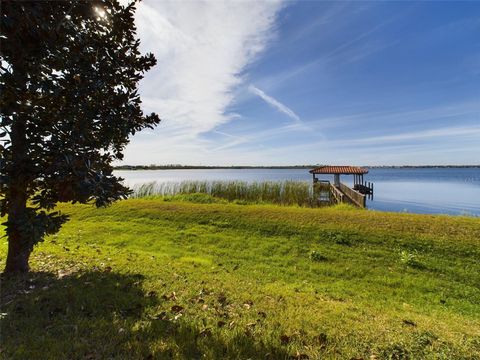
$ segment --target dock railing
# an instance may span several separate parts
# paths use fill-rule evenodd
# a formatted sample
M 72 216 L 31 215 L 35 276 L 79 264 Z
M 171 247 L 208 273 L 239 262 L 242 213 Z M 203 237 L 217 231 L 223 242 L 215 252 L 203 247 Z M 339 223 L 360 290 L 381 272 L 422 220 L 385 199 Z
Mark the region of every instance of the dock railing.
M 336 203 L 343 203 L 344 201 L 344 194 L 332 184 L 330 184 L 330 190 Z
M 358 206 L 362 208 L 366 207 L 366 196 L 352 189 L 346 185 L 342 183 L 340 183 L 339 190 L 344 194 L 353 202 Z

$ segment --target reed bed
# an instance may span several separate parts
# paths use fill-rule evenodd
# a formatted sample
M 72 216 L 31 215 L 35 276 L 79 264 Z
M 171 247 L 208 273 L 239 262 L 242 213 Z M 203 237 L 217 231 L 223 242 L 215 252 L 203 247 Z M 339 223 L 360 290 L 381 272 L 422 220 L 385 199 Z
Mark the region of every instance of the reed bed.
M 306 207 L 317 207 L 319 204 L 318 198 L 314 193 L 311 183 L 300 181 L 273 181 L 255 182 L 233 181 L 183 181 L 181 182 L 153 182 L 140 185 L 134 187 L 132 197 L 135 198 L 140 198 L 200 193 L 223 199 L 230 201 L 244 201 L 250 203 L 270 203 L 282 205 L 296 205 Z

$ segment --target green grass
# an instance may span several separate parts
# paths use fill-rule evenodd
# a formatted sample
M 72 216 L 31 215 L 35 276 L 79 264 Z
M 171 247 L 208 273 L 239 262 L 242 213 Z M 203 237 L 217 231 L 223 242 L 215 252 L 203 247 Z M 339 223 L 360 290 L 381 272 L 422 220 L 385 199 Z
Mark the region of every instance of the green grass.
M 161 199 L 133 199 L 119 202 L 104 210 L 86 206 L 61 206 L 62 210 L 72 216 L 60 233 L 36 247 L 31 260 L 33 273 L 25 277 L 2 281 L 1 302 L 0 353 L 3 358 L 26 359 L 148 359 L 152 358 L 213 359 L 480 359 L 480 218 L 383 213 L 340 207 L 315 209 L 266 205 L 238 205 L 204 195 L 186 195 Z M 3 266 L 7 247 L 4 239 L 0 251 Z
M 253 204 L 256 203 L 268 203 L 282 205 L 295 205 L 307 207 L 319 207 L 318 194 L 314 194 L 313 188 L 311 183 L 302 181 L 275 181 L 253 182 L 249 183 L 242 181 L 184 181 L 182 182 L 153 182 L 140 185 L 134 188 L 131 198 L 149 198 L 169 196 L 197 194 L 204 194 L 223 199 L 233 202 L 233 201 Z M 318 190 L 321 183 L 317 185 Z

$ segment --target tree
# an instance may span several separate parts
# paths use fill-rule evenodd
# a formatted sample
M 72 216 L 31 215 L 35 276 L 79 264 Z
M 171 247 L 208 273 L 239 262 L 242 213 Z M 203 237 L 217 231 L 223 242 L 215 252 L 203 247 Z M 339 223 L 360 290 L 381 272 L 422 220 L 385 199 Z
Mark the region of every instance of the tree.
M 138 83 L 146 72 L 157 63 L 153 54 L 141 55 L 134 22 L 135 3 L 123 7 L 117 0 L 1 1 L 0 61 L 0 214 L 8 217 L 5 223 L 8 240 L 8 250 L 5 273 L 27 272 L 29 257 L 35 244 L 43 240 L 46 235 L 56 233 L 68 217 L 54 210 L 58 202 L 93 203 L 97 206 L 105 206 L 128 195 L 130 190 L 121 184 L 121 179 L 113 176 L 111 162 L 120 159 L 130 136 L 145 128 L 152 128 L 161 121 L 156 114 L 144 115 L 140 107 L 141 102 L 138 92 Z

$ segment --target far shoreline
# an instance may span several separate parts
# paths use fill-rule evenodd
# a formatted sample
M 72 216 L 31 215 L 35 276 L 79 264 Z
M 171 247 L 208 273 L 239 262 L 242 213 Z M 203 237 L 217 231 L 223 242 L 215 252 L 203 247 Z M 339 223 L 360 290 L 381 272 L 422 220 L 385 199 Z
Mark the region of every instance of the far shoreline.
M 242 169 L 310 169 L 321 166 L 317 164 L 318 165 L 301 165 L 279 166 L 248 166 L 244 165 L 234 166 L 210 166 L 188 165 L 124 165 L 114 166 L 113 170 L 208 170 L 223 169 L 227 170 Z M 370 169 L 443 169 L 452 168 L 456 169 L 473 168 L 480 168 L 480 164 L 478 165 L 388 165 L 366 166 L 361 166 Z

